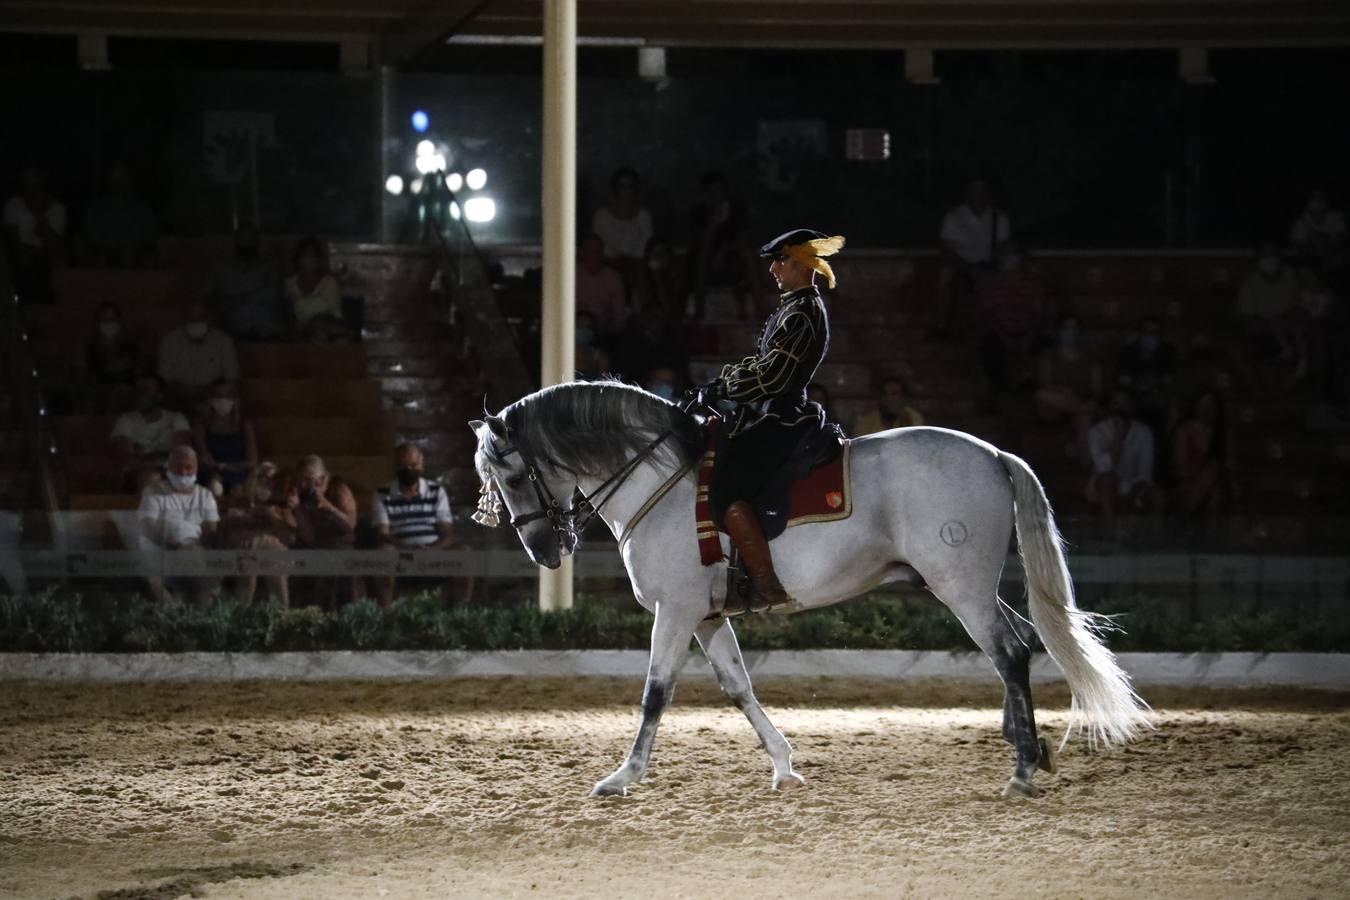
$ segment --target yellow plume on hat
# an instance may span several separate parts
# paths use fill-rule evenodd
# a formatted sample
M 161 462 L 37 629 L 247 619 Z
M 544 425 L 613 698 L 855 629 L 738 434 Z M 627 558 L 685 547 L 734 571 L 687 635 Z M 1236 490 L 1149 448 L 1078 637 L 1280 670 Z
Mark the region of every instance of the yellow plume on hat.
M 783 252 L 795 260 L 821 274 L 827 279 L 828 286 L 832 289 L 836 286 L 836 278 L 830 265 L 823 258 L 837 253 L 844 247 L 846 240 L 843 236 L 835 236 L 813 239 L 800 244 L 796 244 L 783 247 Z

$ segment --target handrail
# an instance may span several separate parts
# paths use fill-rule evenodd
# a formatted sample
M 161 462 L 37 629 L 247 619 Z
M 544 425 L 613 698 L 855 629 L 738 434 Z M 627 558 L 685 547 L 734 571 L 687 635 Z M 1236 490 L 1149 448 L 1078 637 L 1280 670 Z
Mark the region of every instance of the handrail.
M 47 407 L 18 297 L 7 282 L 0 282 L 0 290 L 9 296 L 11 302 L 0 301 L 0 330 L 5 334 L 5 354 L 21 426 L 27 440 L 29 460 L 39 491 L 40 511 L 44 514 L 53 545 L 60 548 L 65 546 L 64 523 L 60 515 L 61 505 L 50 465 L 51 454 L 55 452 L 55 443 Z

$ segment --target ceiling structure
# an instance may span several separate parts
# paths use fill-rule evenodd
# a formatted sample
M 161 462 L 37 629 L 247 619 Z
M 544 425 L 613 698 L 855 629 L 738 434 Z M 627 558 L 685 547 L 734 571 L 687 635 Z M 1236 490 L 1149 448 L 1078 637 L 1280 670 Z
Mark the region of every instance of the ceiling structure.
M 581 42 L 618 46 L 951 49 L 1335 46 L 1350 45 L 1350 3 L 1345 0 L 678 0 L 578 0 L 578 32 Z M 0 0 L 0 32 L 78 34 L 87 40 L 121 36 L 328 42 L 367 47 L 355 57 L 398 64 L 444 41 L 519 44 L 539 41 L 544 0 L 149 0 Z

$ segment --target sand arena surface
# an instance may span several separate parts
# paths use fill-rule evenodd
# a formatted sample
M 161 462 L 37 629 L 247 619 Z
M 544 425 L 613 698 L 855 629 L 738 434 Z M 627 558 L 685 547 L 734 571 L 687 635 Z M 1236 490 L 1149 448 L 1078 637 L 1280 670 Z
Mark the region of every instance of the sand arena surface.
M 1193 897 L 1345 896 L 1350 872 L 1350 695 L 1149 691 L 1161 729 L 1124 751 L 1095 755 L 1074 744 L 1061 756 L 1058 776 L 1038 775 L 1042 798 L 1008 801 L 998 796 L 1011 771 L 1011 752 L 1000 735 L 996 687 L 816 681 L 759 685 L 768 713 L 791 739 L 808 789 L 783 796 L 770 791 L 771 767 L 744 718 L 707 682 L 685 682 L 662 726 L 648 778 L 625 799 L 590 800 L 585 793 L 619 763 L 633 735 L 641 685 L 632 681 L 498 680 L 425 683 L 170 685 L 0 685 L 0 896 L 158 898 L 182 896 L 272 898 L 509 896 L 742 897 L 972 896 Z M 1055 738 L 1063 729 L 1064 690 L 1040 687 L 1036 695 L 1044 733 Z

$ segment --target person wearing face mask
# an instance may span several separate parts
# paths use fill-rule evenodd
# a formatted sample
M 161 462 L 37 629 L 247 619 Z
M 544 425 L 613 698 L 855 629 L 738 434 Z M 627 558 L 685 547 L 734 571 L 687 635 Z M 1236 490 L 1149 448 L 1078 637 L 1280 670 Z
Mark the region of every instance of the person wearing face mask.
M 609 356 L 598 343 L 600 339 L 595 326 L 595 318 L 588 312 L 578 310 L 575 318 L 574 335 L 575 347 L 573 356 L 578 380 L 591 380 L 600 378 L 606 375 L 610 368 Z
M 664 366 L 659 366 L 652 369 L 643 384 L 644 389 L 664 400 L 673 401 L 678 393 L 676 386 L 676 377 L 674 369 Z
M 126 411 L 135 401 L 135 379 L 146 369 L 147 361 L 138 342 L 131 337 L 124 326 L 118 305 L 106 301 L 97 308 L 95 330 L 85 343 L 82 354 L 77 360 L 77 367 L 94 413 L 119 414 Z
M 1087 489 L 1087 497 L 1107 523 L 1113 523 L 1117 510 L 1123 507 L 1138 512 L 1151 512 L 1156 503 L 1157 491 L 1154 482 L 1154 436 L 1151 428 L 1134 416 L 1132 394 L 1127 388 L 1119 387 L 1111 391 L 1106 405 L 1107 415 L 1089 430 L 1088 439 L 1092 470 Z
M 403 443 L 395 451 L 395 480 L 378 490 L 372 501 L 370 521 L 375 531 L 377 547 L 398 551 L 418 551 L 448 549 L 457 545 L 448 493 L 441 484 L 426 479 L 423 454 L 415 444 Z M 389 606 L 394 599 L 395 578 L 377 578 L 376 595 L 381 606 Z M 429 586 L 445 588 L 444 579 L 408 579 Z
M 180 413 L 167 410 L 162 407 L 163 385 L 157 376 L 146 374 L 137 379 L 135 389 L 136 408 L 121 415 L 115 421 L 111 436 L 112 454 L 122 468 L 124 490 L 138 490 L 155 475 L 167 453 L 178 445 L 192 446 L 192 431 L 187 418 Z
M 1054 344 L 1042 354 L 1039 362 L 1038 387 L 1035 396 L 1037 415 L 1042 422 L 1051 423 L 1067 420 L 1072 423 L 1076 449 L 1085 457 L 1087 432 L 1090 425 L 1094 399 L 1102 389 L 1102 370 L 1100 364 L 1081 345 L 1081 322 L 1075 315 L 1061 317 L 1056 330 Z
M 1296 271 L 1285 265 L 1275 244 L 1267 242 L 1257 247 L 1257 268 L 1244 279 L 1240 287 L 1235 311 L 1238 324 L 1247 345 L 1258 358 L 1276 357 L 1280 362 L 1291 362 L 1298 368 L 1306 370 L 1307 350 L 1307 337 L 1303 318 L 1296 313 L 1300 287 Z
M 1189 416 L 1178 425 L 1173 438 L 1174 466 L 1177 478 L 1176 502 L 1179 513 L 1186 518 L 1218 512 L 1228 493 L 1229 436 L 1222 398 L 1215 390 L 1205 390 L 1194 398 Z
M 236 383 L 220 380 L 210 387 L 205 412 L 194 428 L 194 445 L 199 456 L 202 482 L 218 497 L 241 486 L 258 462 L 256 434 L 252 420 L 243 415 Z
M 147 486 L 142 493 L 137 515 L 143 551 L 175 551 L 208 545 L 215 533 L 220 517 L 215 499 L 208 490 L 197 483 L 197 457 L 191 446 L 173 447 L 166 462 L 165 480 Z M 181 579 L 182 586 L 199 606 L 214 586 L 214 579 L 194 578 Z M 172 595 L 162 580 L 151 578 L 151 591 L 161 602 L 172 600 Z
M 211 327 L 205 302 L 196 299 L 187 306 L 184 324 L 165 335 L 160 341 L 157 368 L 158 373 L 165 383 L 170 402 L 184 412 L 196 412 L 212 384 L 221 380 L 238 381 L 239 367 L 234 342 L 225 332 Z
M 210 279 L 201 296 L 229 334 L 237 341 L 275 341 L 285 333 L 281 311 L 281 287 L 279 272 L 262 254 L 261 235 L 253 225 L 243 224 L 235 231 L 233 258 L 214 267 Z
M 329 269 L 326 250 L 322 242 L 315 236 L 306 236 L 297 242 L 293 255 L 294 273 L 284 282 L 284 291 L 297 334 L 302 340 L 312 343 L 332 343 L 350 341 L 351 334 L 342 317 L 342 305 L 338 281 Z
M 986 408 L 993 412 L 998 411 L 1001 393 L 1013 382 L 1031 380 L 1027 368 L 1033 343 L 1037 337 L 1045 305 L 1045 289 L 1039 277 L 1025 268 L 1022 250 L 1016 242 L 1010 240 L 1003 244 L 997 253 L 998 269 L 978 282 L 979 335 L 978 342 L 979 357 L 986 379 Z

